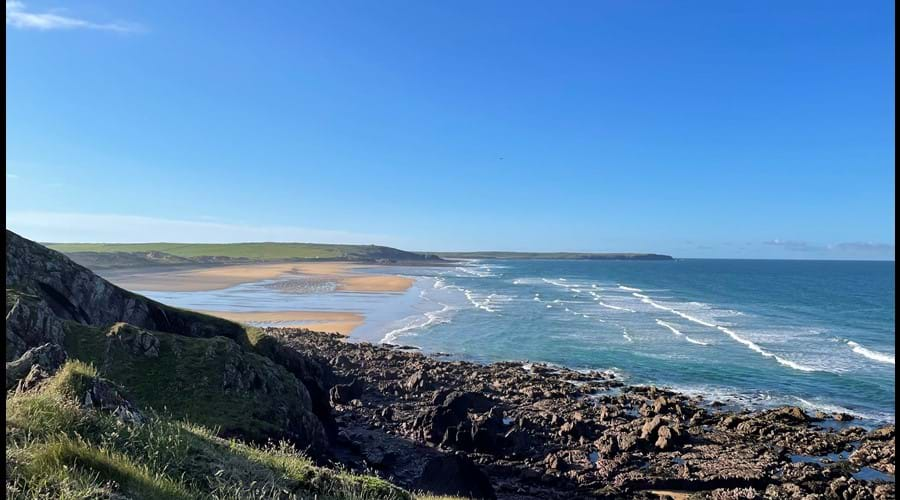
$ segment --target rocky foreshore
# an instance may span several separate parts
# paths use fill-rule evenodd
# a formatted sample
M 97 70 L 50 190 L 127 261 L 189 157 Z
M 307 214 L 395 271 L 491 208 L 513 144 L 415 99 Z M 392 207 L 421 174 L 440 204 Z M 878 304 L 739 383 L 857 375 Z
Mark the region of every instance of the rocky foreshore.
M 588 373 L 529 363 L 476 364 L 423 355 L 412 348 L 346 342 L 339 336 L 298 329 L 270 329 L 266 331 L 298 351 L 316 357 L 334 373 L 328 392 L 334 421 L 332 440 L 335 460 L 351 469 L 374 472 L 406 488 L 485 498 L 689 498 L 894 498 L 894 425 L 869 431 L 853 423 L 850 415 L 809 415 L 796 406 L 758 412 L 717 410 L 715 404 L 657 388 L 626 385 L 607 372 Z

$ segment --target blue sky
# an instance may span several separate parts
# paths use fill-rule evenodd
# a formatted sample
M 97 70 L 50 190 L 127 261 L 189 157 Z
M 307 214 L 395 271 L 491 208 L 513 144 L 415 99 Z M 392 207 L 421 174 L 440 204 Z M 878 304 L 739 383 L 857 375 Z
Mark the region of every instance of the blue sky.
M 40 241 L 318 241 L 379 243 L 420 250 L 653 251 L 684 257 L 832 258 L 894 258 L 894 6 L 890 1 L 850 2 L 502 2 L 118 2 L 7 1 L 7 227 Z

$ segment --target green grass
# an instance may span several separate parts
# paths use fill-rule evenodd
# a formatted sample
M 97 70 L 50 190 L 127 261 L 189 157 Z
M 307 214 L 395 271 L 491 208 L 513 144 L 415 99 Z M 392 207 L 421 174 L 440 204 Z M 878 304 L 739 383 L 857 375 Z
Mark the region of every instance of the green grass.
M 132 244 L 72 243 L 46 243 L 47 247 L 65 253 L 90 252 L 108 253 L 119 252 L 160 252 L 184 258 L 217 257 L 240 258 L 265 261 L 300 259 L 345 260 L 359 259 L 366 260 L 391 257 L 414 260 L 422 257 L 420 255 L 395 249 L 373 245 L 344 245 L 309 243 L 255 243 L 209 244 L 152 243 Z
M 224 337 L 194 338 L 160 332 L 151 332 L 159 341 L 159 356 L 148 357 L 132 352 L 115 337 L 125 329 L 135 329 L 129 325 L 119 325 L 107 330 L 74 323 L 66 323 L 65 347 L 69 357 L 94 366 L 100 375 L 124 387 L 138 405 L 165 412 L 176 418 L 188 420 L 219 429 L 226 435 L 241 435 L 253 440 L 264 440 L 271 436 L 283 434 L 285 430 L 278 426 L 278 407 L 289 408 L 295 416 L 301 416 L 304 402 L 298 393 L 304 394 L 297 380 L 282 367 Z M 230 366 L 243 366 L 262 374 L 271 374 L 264 381 L 270 385 L 268 392 L 260 390 L 223 390 L 223 374 Z
M 144 424 L 124 424 L 107 414 L 81 408 L 72 391 L 95 371 L 89 365 L 69 362 L 41 391 L 7 396 L 6 419 L 7 497 L 20 499 L 53 498 L 105 498 L 115 493 L 138 499 L 257 498 L 381 499 L 412 500 L 411 494 L 380 479 L 317 466 L 299 451 L 285 443 L 258 446 L 220 438 L 204 427 L 150 413 Z

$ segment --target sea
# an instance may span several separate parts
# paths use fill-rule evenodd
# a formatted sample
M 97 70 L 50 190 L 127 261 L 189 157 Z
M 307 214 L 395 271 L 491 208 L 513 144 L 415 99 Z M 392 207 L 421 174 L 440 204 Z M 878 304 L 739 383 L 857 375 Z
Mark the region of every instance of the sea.
M 415 278 L 415 284 L 405 292 L 379 294 L 312 289 L 301 293 L 283 291 L 275 279 L 209 292 L 140 292 L 174 306 L 217 310 L 320 310 L 355 311 L 365 314 L 367 322 L 352 333 L 349 341 L 380 342 L 419 347 L 424 352 L 483 363 L 502 361 L 540 362 L 582 370 L 610 371 L 625 383 L 664 387 L 734 407 L 757 409 L 785 405 L 801 406 L 809 412 L 848 413 L 867 425 L 895 422 L 895 262 L 765 260 L 677 259 L 664 261 L 545 260 L 468 260 L 441 267 L 396 267 L 389 271 Z M 385 267 L 371 267 L 360 271 L 385 274 Z

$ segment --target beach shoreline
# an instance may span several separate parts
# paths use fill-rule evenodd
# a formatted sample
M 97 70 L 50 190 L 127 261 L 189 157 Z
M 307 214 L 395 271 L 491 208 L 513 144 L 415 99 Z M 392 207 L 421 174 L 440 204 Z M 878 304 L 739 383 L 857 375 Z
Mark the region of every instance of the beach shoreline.
M 265 332 L 298 352 L 317 352 L 339 379 L 330 396 L 333 414 L 353 447 L 345 452 L 344 464 L 352 469 L 376 466 L 404 487 L 416 485 L 416 475 L 408 473 L 439 452 L 466 454 L 474 459 L 499 498 L 643 498 L 709 495 L 713 498 L 737 498 L 737 494 L 753 493 L 753 497 L 792 498 L 829 493 L 829 497 L 894 498 L 894 423 L 867 429 L 848 414 L 808 413 L 796 405 L 751 411 L 726 409 L 712 401 L 659 387 L 631 385 L 608 372 L 574 370 L 559 366 L 517 361 L 473 363 L 403 345 L 345 342 L 343 338 L 301 329 L 267 328 Z
M 324 296 L 343 292 L 347 293 L 401 295 L 407 292 L 415 282 L 414 278 L 397 274 L 388 265 L 337 261 L 323 262 L 289 262 L 191 266 L 177 268 L 120 268 L 103 272 L 103 277 L 116 285 L 141 294 L 152 293 L 192 294 L 215 293 L 244 285 L 260 284 L 289 296 Z M 181 306 L 194 311 L 253 326 L 297 327 L 349 336 L 367 321 L 368 314 L 355 308 L 337 308 L 284 304 L 284 308 L 271 310 L 264 307 L 218 307 L 214 304 L 190 304 Z
M 323 332 L 336 333 L 345 337 L 350 335 L 352 331 L 363 324 L 365 317 L 359 313 L 343 311 L 255 311 L 243 312 L 227 311 L 197 310 L 197 312 L 253 326 L 261 325 L 281 327 L 300 327 Z
M 355 292 L 403 292 L 411 286 L 414 280 L 405 276 L 353 273 L 360 268 L 372 268 L 372 264 L 340 262 L 283 262 L 281 263 L 261 263 L 212 266 L 196 266 L 176 269 L 160 268 L 114 269 L 103 272 L 101 276 L 119 286 L 132 290 L 182 292 L 219 290 L 242 284 L 287 277 L 324 279 L 334 281 L 338 291 Z

